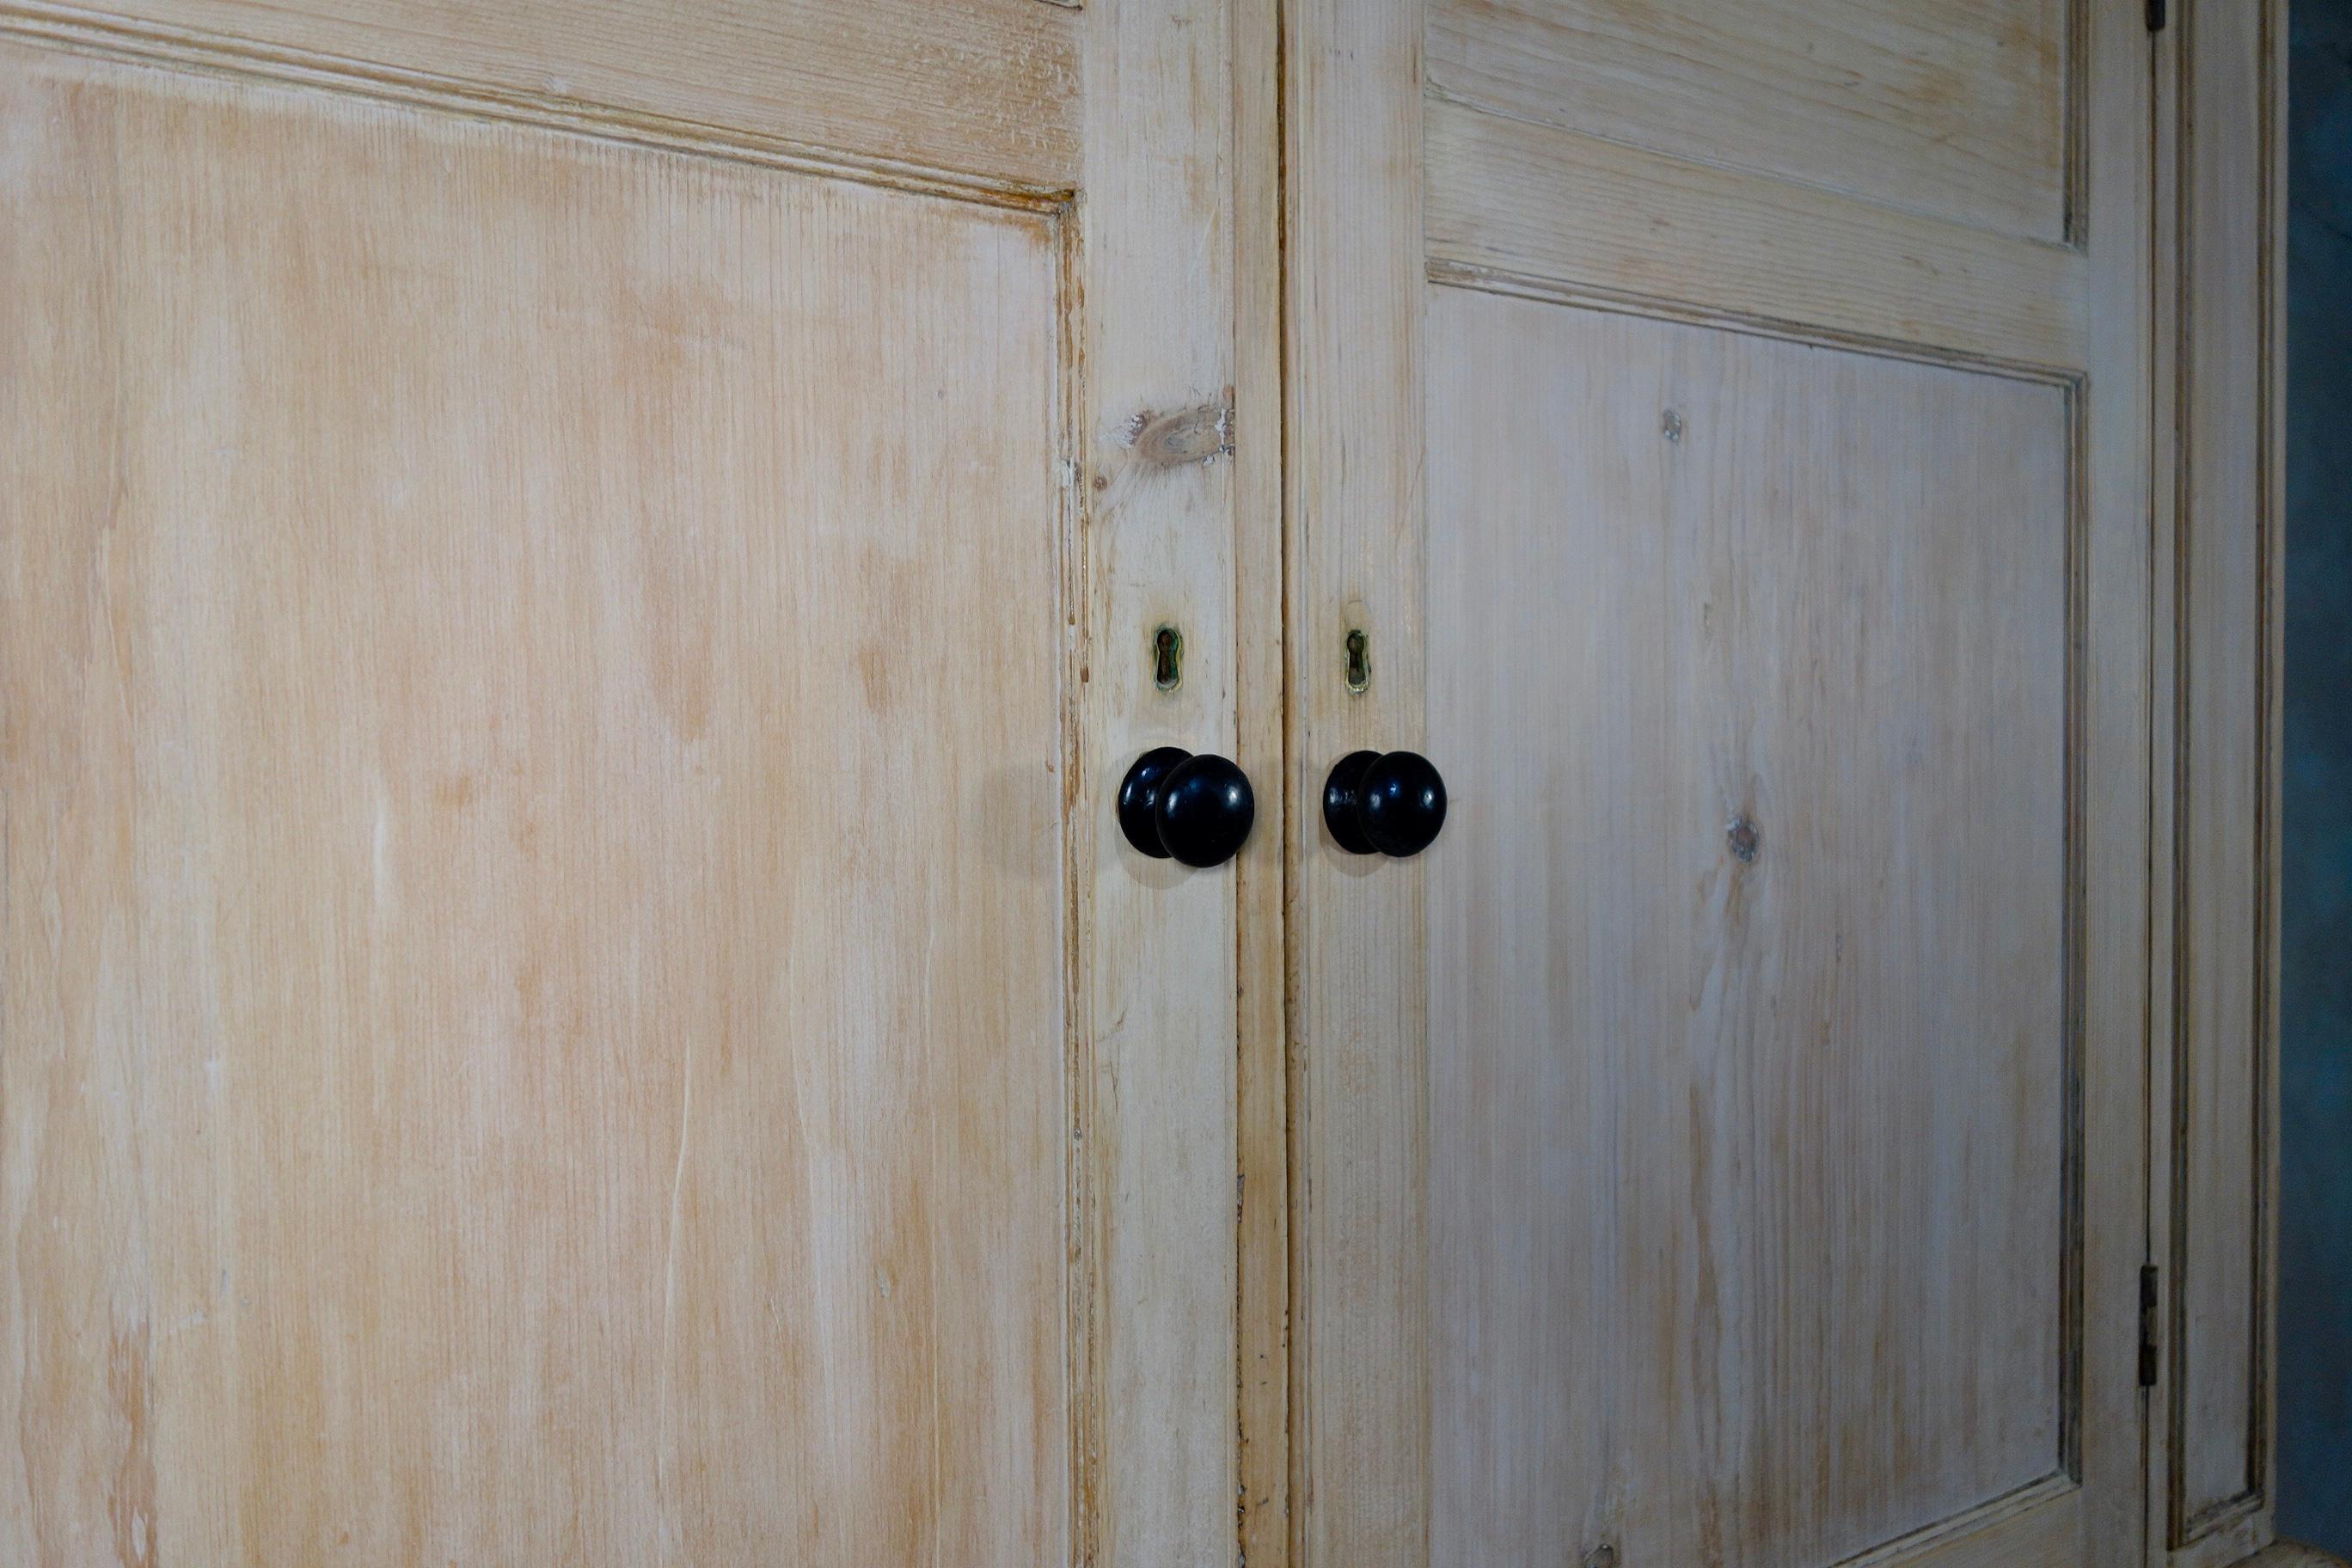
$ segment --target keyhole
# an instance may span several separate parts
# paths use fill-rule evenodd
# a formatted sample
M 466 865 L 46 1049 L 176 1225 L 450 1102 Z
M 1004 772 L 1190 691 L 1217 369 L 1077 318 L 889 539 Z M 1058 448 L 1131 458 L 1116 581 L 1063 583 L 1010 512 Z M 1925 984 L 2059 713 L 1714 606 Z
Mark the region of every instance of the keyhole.
M 1163 625 L 1154 633 L 1154 682 L 1160 690 L 1172 690 L 1180 687 L 1181 675 L 1182 636 L 1177 628 Z
M 1359 695 L 1367 689 L 1369 683 L 1368 634 L 1362 628 L 1351 628 L 1347 634 L 1345 645 L 1347 658 L 1345 679 L 1347 690 Z

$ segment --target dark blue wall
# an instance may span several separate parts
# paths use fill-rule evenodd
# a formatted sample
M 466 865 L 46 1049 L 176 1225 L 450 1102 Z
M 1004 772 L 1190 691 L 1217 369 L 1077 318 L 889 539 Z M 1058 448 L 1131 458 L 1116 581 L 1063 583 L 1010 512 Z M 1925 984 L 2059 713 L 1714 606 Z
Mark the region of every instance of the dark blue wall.
M 2282 1534 L 2352 1555 L 2352 0 L 2292 0 L 2286 596 L 2283 946 L 2278 1523 Z

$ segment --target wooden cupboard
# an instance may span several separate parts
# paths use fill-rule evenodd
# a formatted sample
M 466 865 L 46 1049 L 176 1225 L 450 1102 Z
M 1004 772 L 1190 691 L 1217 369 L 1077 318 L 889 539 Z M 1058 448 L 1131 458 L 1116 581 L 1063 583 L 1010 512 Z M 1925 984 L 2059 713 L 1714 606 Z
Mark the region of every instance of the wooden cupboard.
M 2269 1542 L 2282 6 L 2262 0 L 0 0 L 0 1563 L 784 1563 L 1727 1565 L 2225 1563 Z

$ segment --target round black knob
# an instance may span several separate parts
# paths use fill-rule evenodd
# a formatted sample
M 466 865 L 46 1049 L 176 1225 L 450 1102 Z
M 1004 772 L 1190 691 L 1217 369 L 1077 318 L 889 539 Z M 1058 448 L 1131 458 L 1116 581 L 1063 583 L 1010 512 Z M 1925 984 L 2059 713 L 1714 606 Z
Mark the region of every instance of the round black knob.
M 1325 822 L 1335 842 L 1349 853 L 1411 857 L 1426 848 L 1438 836 L 1446 816 L 1447 797 L 1443 777 L 1427 759 L 1411 752 L 1379 753 L 1363 750 L 1341 758 L 1328 777 L 1324 799 Z
M 1213 867 L 1231 858 L 1245 842 L 1255 820 L 1255 796 L 1245 774 L 1232 760 L 1212 754 L 1194 755 L 1173 746 L 1149 751 L 1133 764 L 1123 780 L 1118 800 L 1118 818 L 1127 840 L 1140 852 L 1155 858 L 1172 858 L 1193 868 Z

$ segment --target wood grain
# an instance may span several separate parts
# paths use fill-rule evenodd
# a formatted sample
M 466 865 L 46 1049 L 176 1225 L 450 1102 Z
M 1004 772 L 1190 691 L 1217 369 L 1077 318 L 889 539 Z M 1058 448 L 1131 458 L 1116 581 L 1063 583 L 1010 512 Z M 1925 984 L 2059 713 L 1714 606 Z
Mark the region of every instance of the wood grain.
M 1836 1563 L 2059 1472 L 2070 1262 L 2062 1227 L 2072 1058 L 2068 827 L 2072 410 L 2064 387 L 1444 289 L 1430 315 L 1430 738 L 1455 802 L 1443 852 L 1431 855 L 1431 1256 L 1436 1562 L 1530 1562 L 1613 1547 L 1622 1561 L 1790 1564 Z
M 1076 15 L 1034 0 L 966 0 L 946 6 L 918 0 L 869 0 L 851 6 L 817 0 L 110 0 L 101 8 L 39 0 L 0 0 L 0 28 L 56 32 L 134 50 L 196 46 L 236 58 L 436 82 L 542 108 L 589 105 L 682 127 L 713 128 L 830 157 L 953 174 L 1031 188 L 1072 189 L 1080 163 L 1080 42 Z
M 2084 1548 L 2084 1503 L 2081 1490 L 2059 1481 L 2028 1488 L 1920 1533 L 1839 1565 L 1843 1568 L 2049 1568 L 2081 1561 Z
M 1290 1529 L 1290 1144 L 1286 952 L 1287 784 L 1283 510 L 1283 347 L 1280 331 L 1245 329 L 1281 321 L 1282 262 L 1280 15 L 1276 0 L 1244 0 L 1234 5 L 1234 224 L 1236 331 L 1234 430 L 1237 742 L 1257 784 L 1255 845 L 1236 861 L 1237 1146 L 1238 1562 L 1245 1568 L 1286 1568 Z
M 1425 141 L 1391 134 L 1420 81 L 1412 2 L 1297 10 L 1290 61 L 1294 865 L 1294 1092 L 1299 1109 L 1297 1497 L 1302 1562 L 1810 1562 L 2103 1564 L 2140 1560 L 2145 1451 L 2137 1376 L 2137 1280 L 2147 1256 L 2151 873 L 2149 89 L 2145 18 L 2130 0 L 2036 8 L 2029 30 L 2055 38 L 2074 122 L 2016 121 L 2015 159 L 1960 144 L 1910 161 L 1907 127 L 1875 138 L 1862 126 L 1916 89 L 1911 64 L 1975 62 L 1948 112 L 1968 116 L 2045 64 L 1984 58 L 1974 28 L 1999 9 L 1813 5 L 1705 9 L 1725 38 L 1691 36 L 1692 6 L 1609 7 L 1606 19 L 1643 36 L 1520 47 L 1497 29 L 1466 79 L 1455 19 L 1570 15 L 1570 5 L 1449 5 L 1431 28 Z M 1758 630 L 1750 668 L 1722 667 L 1726 690 L 1761 690 L 1784 647 L 1890 642 L 1865 666 L 1827 656 L 1792 689 L 1822 707 L 1785 760 L 1822 795 L 1810 858 L 1877 843 L 1883 884 L 1999 899 L 1947 850 L 1985 825 L 1929 811 L 1895 838 L 1884 816 L 2037 758 L 2040 859 L 1990 849 L 1982 876 L 2039 889 L 1958 928 L 1952 963 L 2017 940 L 2026 981 L 1943 996 L 1945 952 L 1881 960 L 1881 985 L 1797 950 L 1770 979 L 1800 1020 L 1761 1019 L 1713 1074 L 1616 1056 L 1617 1081 L 1656 1091 L 1644 1142 L 1593 1150 L 1595 1107 L 1574 1083 L 1468 1078 L 1464 1063 L 1552 1064 L 1551 999 L 1630 1039 L 1683 1038 L 1739 993 L 1676 984 L 1620 922 L 1706 919 L 1696 877 L 1653 887 L 1622 868 L 1674 797 L 1622 786 L 1613 769 L 1704 768 L 1678 709 L 1592 754 L 1522 700 L 1581 659 L 1704 660 L 1717 628 L 1668 619 L 1639 563 L 1664 550 L 1631 488 L 1666 441 L 1661 406 L 1637 427 L 1509 369 L 1554 317 L 1618 323 L 1559 362 L 1565 379 L 1634 374 L 1635 346 L 1734 329 L 1821 377 L 1847 363 L 1985 387 L 2052 416 L 1892 417 L 1903 395 L 1749 396 L 1694 374 L 1675 396 L 1724 398 L 1715 424 L 1746 437 L 1729 469 L 1811 529 L 1851 530 L 1846 553 L 1803 578 L 1783 569 L 1717 614 Z M 1396 746 L 1423 731 L 1448 775 L 1521 756 L 1557 763 L 1545 789 L 1458 796 L 1447 837 L 1417 863 L 1340 861 L 1311 824 L 1312 789 L 1343 743 Z M 1990 1250 L 1940 1296 L 1921 1287 L 1929 1237 L 1888 1217 L 1937 1183 L 1848 1180 L 1809 1221 L 1793 1199 L 1838 1159 L 1934 1160 L 1942 1118 L 2019 1153 L 1968 1215 Z M 1990 733 L 1925 765 L 1847 716 L 1895 700 L 1908 665 L 1972 680 L 2010 657 L 1978 645 L 2025 616 L 2032 652 L 1979 692 Z M 1973 578 L 1894 593 L 1913 529 L 1984 496 L 2000 541 L 2042 541 L 1998 595 Z M 1661 1276 L 1698 1228 L 1706 1258 L 1740 1263 L 1702 1303 L 1640 1317 L 1594 1279 L 1594 1253 Z M 1854 1002 L 1851 1082 L 1769 1074 L 1807 1058 L 1803 997 Z M 1443 310 L 1496 310 L 1509 320 L 1433 383 L 1409 259 Z M 1738 909 L 1745 937 L 1838 930 L 1867 891 L 1794 894 Z M 2034 1013 L 2041 1049 L 1960 1064 L 1918 1052 Z M 1318 639 L 1353 623 L 1373 626 L 1373 686 L 1353 709 Z M 1917 942 L 1929 900 L 1829 946 L 1840 964 Z M 1768 62 L 1917 30 L 1827 84 Z M 1952 1291 L 2030 1337 L 1942 1343 Z M 1671 1475 L 1592 1466 L 1580 1491 L 1559 1469 L 1584 1451 L 1677 1455 Z M 1586 912 L 1583 942 L 1550 943 L 1598 866 L 1633 893 Z M 1423 526 L 1466 496 L 1509 496 L 1444 544 Z M 1482 844 L 1494 899 L 1434 900 Z M 1411 1465 L 1414 1412 L 1431 1412 L 1434 1505 Z M 1612 991 L 1582 971 L 1597 946 L 1645 964 Z M 1763 1269 L 1778 1237 L 1852 1269 Z M 1478 676 L 1423 689 L 1424 638 Z M 1566 458 L 1624 509 L 1578 514 Z M 1655 1516 L 1680 1531 L 1620 1555 L 1619 1526 Z M 1729 1330 L 1769 1279 L 1823 1281 L 1811 1309 L 1798 1284 Z M 1760 717 L 1725 721 L 1716 746 L 1768 743 Z M 1400 1268 L 1430 1291 L 1420 1321 L 1387 1292 Z M 1524 830 L 1501 848 L 1475 816 L 1498 810 Z M 1638 110 L 1603 124 L 1586 111 L 1612 93 Z M 1716 1121 L 1670 1115 L 1677 1081 Z M 1625 1212 L 1656 1219 L 1645 1234 L 1600 1229 Z M 1421 221 L 1418 257 L 1397 257 L 1397 228 Z M 1393 1180 L 1395 1159 L 1423 1160 L 1418 1189 Z M 1400 677 L 1379 629 L 1404 626 Z M 1699 1182 L 1722 1203 L 1674 1207 Z
M 1771 184 L 1728 170 L 1437 100 L 1427 106 L 1428 247 L 1438 274 L 1553 288 L 1654 311 L 1706 314 L 1839 337 L 1938 348 L 2015 363 L 2073 369 L 2085 364 L 2084 257 L 2068 249 L 1898 212 L 1834 193 Z
M 1286 512 L 1290 757 L 1288 860 L 1294 1187 L 1294 1562 L 1305 1568 L 1406 1568 L 1430 1563 L 1425 1223 L 1427 954 L 1421 864 L 1368 864 L 1338 850 L 1321 821 L 1320 793 L 1330 764 L 1356 749 L 1417 747 L 1424 738 L 1422 320 L 1427 260 L 1423 240 L 1422 6 L 1418 0 L 1300 0 L 1286 9 L 1285 74 L 1286 462 Z M 1351 627 L 1368 633 L 1370 680 L 1362 693 L 1347 689 L 1345 640 Z
M 1239 750 L 1238 471 L 1234 462 L 1238 248 L 1234 216 L 1236 5 L 1228 0 L 1152 0 L 1149 5 L 1096 5 L 1087 14 L 1084 194 L 1075 214 L 1074 274 L 1087 584 L 1080 693 L 1084 747 L 1073 811 L 1091 873 L 1082 880 L 1091 1205 L 1085 1242 L 1092 1250 L 1094 1452 L 1086 1457 L 1081 1561 L 1226 1568 L 1235 1552 L 1239 1374 L 1237 1186 L 1240 973 L 1237 868 L 1201 872 L 1138 854 L 1118 829 L 1114 806 L 1120 778 L 1138 754 L 1161 744 L 1234 756 L 1254 778 L 1266 779 L 1265 760 Z M 1178 627 L 1186 649 L 1181 685 L 1159 689 L 1150 648 L 1160 626 Z M 1240 853 L 1263 868 L 1277 854 L 1270 837 L 1255 836 Z M 1198 434 L 1173 445 L 1148 436 L 1178 426 Z
M 2163 1530 L 2186 1562 L 2219 1563 L 2269 1535 L 2275 1098 L 2279 547 L 2278 296 L 2280 14 L 2269 5 L 2185 6 L 2164 59 L 2168 163 L 2168 399 L 2172 410 L 2170 552 L 2174 658 L 2170 1082 L 2167 1246 L 2170 1314 Z
M 2144 1462 L 2150 1433 L 2138 1381 L 2138 1280 L 2148 1255 L 2152 907 L 2161 873 L 2150 864 L 2155 765 L 2152 593 L 2153 438 L 2150 269 L 2153 108 L 2145 8 L 2127 0 L 2094 0 L 2084 7 L 2083 180 L 2076 216 L 2089 266 L 2083 276 L 2087 346 L 2077 468 L 2082 540 L 2077 755 L 2081 807 L 2074 843 L 2083 884 L 2079 1080 L 2071 1088 L 2084 1142 L 2065 1194 L 2081 1252 L 2081 1420 L 2069 1446 L 2069 1469 L 2082 1486 L 2075 1562 L 2112 1568 L 2146 1562 Z
M 1439 92 L 1495 111 L 1738 170 L 1862 196 L 1874 202 L 2019 237 L 2057 240 L 2067 237 L 2069 5 L 2062 0 L 1433 0 L 1430 15 L 1430 82 Z
M 1038 1562 L 1066 1557 L 1065 658 L 1057 248 L 1048 219 L 242 83 L 125 68 L 8 46 L 0 65 L 0 702 L 5 702 L 5 1049 L 0 1049 L 0 1558 L 11 1562 Z

